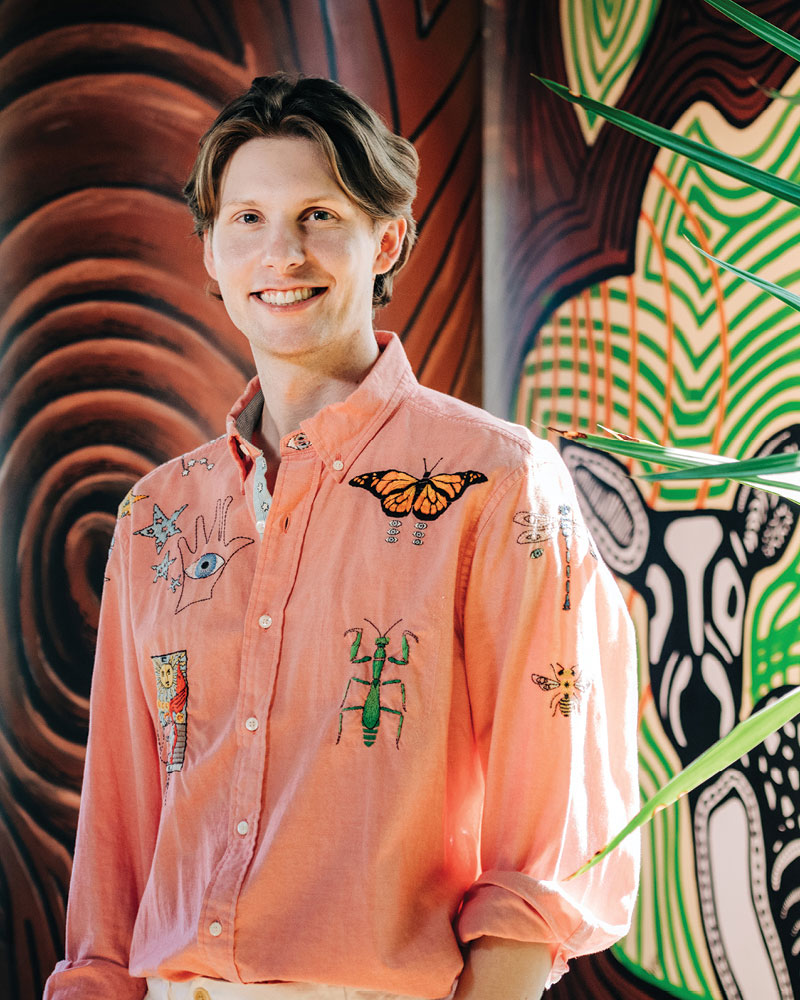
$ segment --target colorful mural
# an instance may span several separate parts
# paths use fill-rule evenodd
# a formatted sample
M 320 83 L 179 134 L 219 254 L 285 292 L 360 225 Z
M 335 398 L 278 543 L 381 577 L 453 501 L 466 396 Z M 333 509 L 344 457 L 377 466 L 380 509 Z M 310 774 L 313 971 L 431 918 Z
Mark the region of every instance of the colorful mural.
M 623 153 L 635 139 L 607 138 L 606 155 L 615 146 L 614 170 L 628 177 L 625 213 L 634 210 L 627 249 L 608 218 L 599 227 L 630 255 L 622 267 L 598 237 L 592 275 L 572 279 L 537 323 L 515 387 L 515 418 L 543 435 L 549 427 L 594 428 L 600 424 L 660 443 L 709 450 L 738 457 L 800 448 L 800 329 L 794 312 L 700 256 L 687 242 L 792 289 L 800 277 L 795 246 L 800 235 L 800 210 L 652 146 L 650 165 L 639 186 Z M 625 587 L 641 640 L 641 785 L 644 798 L 746 716 L 800 679 L 797 577 L 800 565 L 796 507 L 760 492 L 716 482 L 708 484 L 636 484 L 639 467 L 569 443 L 562 447 L 598 547 Z M 646 987 L 685 997 L 791 1000 L 800 994 L 800 842 L 796 817 L 800 803 L 800 742 L 791 723 L 765 744 L 654 821 L 644 839 L 642 888 L 632 931 L 613 951 L 615 959 Z M 558 11 L 565 75 L 551 74 L 590 96 L 653 117 L 631 106 L 632 89 L 648 77 L 651 89 L 667 82 L 654 75 L 655 50 L 687 79 L 678 48 L 690 21 L 647 1 L 604 5 L 561 0 Z M 800 92 L 800 73 L 784 73 L 780 97 L 769 94 L 766 47 L 754 44 L 757 51 L 718 70 L 716 86 L 698 94 L 668 125 L 682 135 L 731 152 L 782 177 L 800 180 L 800 108 L 789 99 Z M 611 126 L 564 103 L 557 113 L 574 119 L 584 148 L 596 150 Z M 744 122 L 726 99 L 724 77 L 764 104 Z M 551 289 L 579 262 L 562 244 L 550 278 Z M 604 176 L 603 198 L 624 195 Z M 612 207 L 595 193 L 596 210 L 607 215 Z M 702 22 L 703 3 L 685 5 Z M 723 21 L 726 38 L 737 37 L 738 28 Z M 588 151 L 582 167 L 601 169 Z

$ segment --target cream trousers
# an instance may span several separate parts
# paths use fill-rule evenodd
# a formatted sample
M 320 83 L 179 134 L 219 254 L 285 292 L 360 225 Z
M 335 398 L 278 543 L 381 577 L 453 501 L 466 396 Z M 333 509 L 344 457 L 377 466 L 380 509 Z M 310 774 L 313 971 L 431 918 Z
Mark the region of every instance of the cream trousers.
M 197 978 L 179 983 L 170 982 L 157 978 L 147 978 L 148 992 L 145 1000 L 416 1000 L 393 994 L 314 984 L 294 983 L 250 984 L 238 984 L 204 978 Z

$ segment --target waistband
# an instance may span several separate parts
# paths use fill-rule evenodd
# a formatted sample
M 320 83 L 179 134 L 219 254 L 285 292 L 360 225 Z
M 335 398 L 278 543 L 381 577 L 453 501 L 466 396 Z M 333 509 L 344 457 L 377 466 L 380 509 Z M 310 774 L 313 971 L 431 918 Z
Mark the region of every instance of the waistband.
M 419 1000 L 419 998 L 319 984 L 296 983 L 239 984 L 199 977 L 183 982 L 171 982 L 158 978 L 147 978 L 148 992 L 145 1000 Z

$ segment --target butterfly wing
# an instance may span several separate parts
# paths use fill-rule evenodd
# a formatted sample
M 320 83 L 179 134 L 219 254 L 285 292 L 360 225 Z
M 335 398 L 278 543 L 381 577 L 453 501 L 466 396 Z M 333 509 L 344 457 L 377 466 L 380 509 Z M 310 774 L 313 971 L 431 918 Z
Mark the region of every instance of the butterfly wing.
M 367 490 L 380 500 L 384 513 L 393 517 L 405 517 L 411 512 L 418 486 L 420 481 L 407 473 L 397 470 L 385 470 L 366 473 L 355 477 L 349 481 L 349 485 L 360 487 Z
M 487 481 L 486 475 L 473 470 L 461 472 L 441 474 L 417 481 L 416 494 L 413 504 L 414 514 L 425 521 L 433 521 L 447 510 L 451 503 L 458 499 L 468 487 L 474 484 Z

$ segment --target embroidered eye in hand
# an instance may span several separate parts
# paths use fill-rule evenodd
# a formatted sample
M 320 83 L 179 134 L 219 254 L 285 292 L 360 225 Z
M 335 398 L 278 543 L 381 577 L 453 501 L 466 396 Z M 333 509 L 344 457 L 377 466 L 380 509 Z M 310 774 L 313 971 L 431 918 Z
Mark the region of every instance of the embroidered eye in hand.
M 185 568 L 185 574 L 192 579 L 201 580 L 208 578 L 221 571 L 227 561 L 219 554 L 212 552 L 207 552 L 187 566 Z

